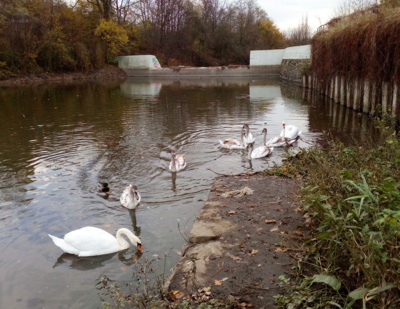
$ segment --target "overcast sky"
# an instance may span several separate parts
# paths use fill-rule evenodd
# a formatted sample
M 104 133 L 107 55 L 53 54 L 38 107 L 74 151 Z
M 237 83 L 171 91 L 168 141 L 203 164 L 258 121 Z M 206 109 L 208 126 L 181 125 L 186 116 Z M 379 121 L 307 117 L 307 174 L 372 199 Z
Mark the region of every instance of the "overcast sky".
M 335 17 L 335 13 L 340 6 L 346 1 L 344 0 L 257 0 L 259 5 L 268 15 L 268 16 L 282 32 L 284 32 L 291 28 L 295 28 L 301 24 L 303 18 L 307 16 L 309 25 L 314 32 L 319 26 L 328 22 L 331 18 Z

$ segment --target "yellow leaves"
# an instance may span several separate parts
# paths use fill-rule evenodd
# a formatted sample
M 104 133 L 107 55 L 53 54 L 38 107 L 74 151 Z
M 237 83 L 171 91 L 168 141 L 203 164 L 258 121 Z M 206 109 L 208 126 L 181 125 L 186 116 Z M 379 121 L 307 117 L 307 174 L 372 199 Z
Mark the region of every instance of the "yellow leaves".
M 116 55 L 121 52 L 122 48 L 128 43 L 128 38 L 127 31 L 122 27 L 113 21 L 111 20 L 108 21 L 104 19 L 101 19 L 99 24 L 95 31 L 95 35 L 105 42 L 108 48 L 108 50 L 112 55 Z
M 178 290 L 173 290 L 168 293 L 171 299 L 174 301 L 178 300 L 185 296 L 186 295 L 182 292 Z

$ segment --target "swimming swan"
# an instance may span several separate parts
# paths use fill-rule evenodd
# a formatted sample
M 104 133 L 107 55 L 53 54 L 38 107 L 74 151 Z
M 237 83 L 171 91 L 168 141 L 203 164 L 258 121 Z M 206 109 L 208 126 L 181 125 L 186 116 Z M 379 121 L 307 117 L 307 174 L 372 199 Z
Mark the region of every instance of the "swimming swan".
M 270 155 L 272 152 L 274 148 L 266 145 L 266 138 L 267 130 L 265 127 L 262 131 L 262 134 L 264 134 L 263 139 L 263 144 L 260 146 L 254 149 L 253 150 L 254 144 L 254 142 L 248 144 L 248 158 L 249 160 L 253 159 L 262 158 Z
M 129 209 L 135 209 L 137 205 L 139 205 L 141 201 L 141 197 L 139 192 L 137 190 L 137 186 L 131 184 L 127 187 L 126 187 L 120 197 L 120 201 L 122 205 L 123 206 Z
M 253 135 L 249 130 L 249 126 L 248 124 L 244 124 L 243 127 L 244 132 L 245 132 L 243 140 L 245 146 L 246 146 L 250 143 L 256 142 L 255 141 L 255 139 Z
M 267 142 L 266 143 L 267 146 L 279 147 L 292 145 L 295 141 L 296 142 L 302 132 L 299 130 L 297 126 L 291 125 L 286 125 L 284 121 L 282 125 L 283 128 L 281 132 L 279 137 L 274 137 Z
M 171 153 L 171 156 L 172 158 L 169 165 L 169 168 L 171 172 L 178 172 L 186 168 L 187 162 L 186 158 L 184 154 L 179 154 Z
M 55 244 L 57 246 L 61 248 L 65 252 L 83 257 L 103 255 L 117 252 L 124 250 L 130 247 L 130 243 L 124 239 L 123 234 L 135 245 L 136 244 L 138 250 L 142 251 L 142 247 L 140 239 L 129 230 L 125 228 L 120 228 L 117 232 L 115 237 L 109 233 L 99 228 L 89 226 L 66 233 L 63 239 L 48 234 Z
M 231 149 L 245 149 L 246 147 L 244 140 L 246 132 L 244 126 L 241 131 L 241 140 L 239 141 L 238 139 L 232 138 L 223 140 L 219 140 L 220 145 L 224 148 Z
M 290 140 L 296 139 L 299 138 L 299 137 L 302 132 L 297 126 L 293 125 L 286 125 L 284 121 L 282 125 L 283 128 L 280 134 L 281 137 L 284 137 Z

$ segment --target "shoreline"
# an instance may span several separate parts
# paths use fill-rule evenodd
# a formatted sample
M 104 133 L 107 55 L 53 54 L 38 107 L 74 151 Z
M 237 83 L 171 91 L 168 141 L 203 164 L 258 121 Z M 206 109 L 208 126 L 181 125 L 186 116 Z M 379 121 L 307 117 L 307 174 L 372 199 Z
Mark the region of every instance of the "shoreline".
M 171 301 L 177 303 L 184 301 L 205 301 L 216 299 L 234 304 L 240 307 L 272 308 L 276 306 L 276 295 L 285 293 L 278 278 L 282 275 L 291 276 L 294 261 L 302 258 L 306 251 L 303 240 L 308 231 L 304 226 L 304 222 L 297 199 L 300 187 L 299 181 L 279 176 L 263 176 L 261 172 L 254 175 L 234 176 L 225 176 L 217 178 L 212 186 L 207 200 L 197 215 L 189 236 L 189 241 L 182 250 L 182 255 L 164 286 L 164 293 L 169 296 Z
M 107 65 L 102 68 L 98 70 L 94 70 L 86 72 L 79 72 L 57 73 L 46 73 L 27 75 L 15 77 L 11 77 L 6 79 L 0 80 L 0 87 L 13 87 L 24 86 L 39 85 L 47 83 L 64 83 L 84 81 L 91 81 L 114 80 L 124 81 L 127 77 L 126 73 L 121 69 L 113 65 Z

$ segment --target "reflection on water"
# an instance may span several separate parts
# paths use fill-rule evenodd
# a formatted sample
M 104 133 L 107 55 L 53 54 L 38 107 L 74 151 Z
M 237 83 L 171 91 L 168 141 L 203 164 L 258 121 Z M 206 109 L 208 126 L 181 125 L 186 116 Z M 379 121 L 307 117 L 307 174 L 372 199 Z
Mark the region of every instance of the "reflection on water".
M 143 257 L 167 256 L 167 270 L 174 266 L 197 213 L 206 199 L 214 179 L 220 174 L 234 174 L 265 169 L 280 163 L 286 152 L 323 143 L 323 131 L 348 139 L 363 138 L 362 129 L 368 131 L 370 125 L 367 118 L 295 87 L 283 86 L 277 80 L 228 78 L 224 79 L 142 79 L 128 79 L 120 85 L 110 84 L 83 83 L 60 86 L 41 86 L 0 89 L 1 108 L 0 117 L 0 237 L 0 271 L 2 278 L 0 289 L 0 308 L 98 308 L 100 303 L 94 284 L 101 273 L 122 283 L 132 280 L 132 266 L 140 257 L 133 246 L 121 253 L 92 258 L 81 258 L 63 254 L 52 242 L 47 234 L 61 236 L 72 230 L 86 226 L 97 226 L 113 234 L 119 227 L 128 227 L 141 237 L 144 248 Z M 282 121 L 299 126 L 303 133 L 296 146 L 288 149 L 276 148 L 270 158 L 249 161 L 245 150 L 220 149 L 218 140 L 233 137 L 239 138 L 242 125 L 247 122 L 256 138 L 256 147 L 262 140 L 262 129 L 268 126 L 268 138 L 280 134 Z M 119 196 L 128 184 L 136 184 L 142 197 L 142 203 L 134 210 L 129 211 L 120 205 Z M 188 167 L 180 173 L 168 172 L 171 150 L 187 155 Z M 111 188 L 109 197 L 97 192 L 97 182 L 108 182 Z

